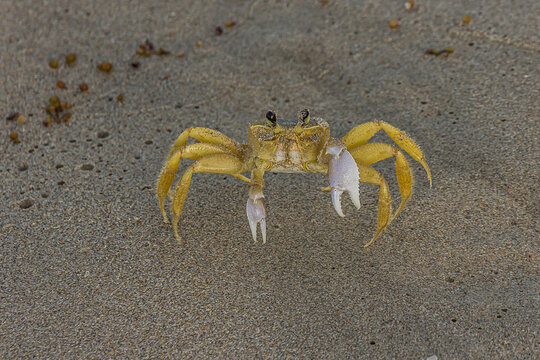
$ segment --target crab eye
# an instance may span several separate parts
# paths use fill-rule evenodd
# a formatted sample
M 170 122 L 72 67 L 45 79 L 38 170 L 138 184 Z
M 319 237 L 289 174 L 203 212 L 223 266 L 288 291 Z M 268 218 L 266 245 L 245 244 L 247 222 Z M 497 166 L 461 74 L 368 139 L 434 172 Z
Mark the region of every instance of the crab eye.
M 266 114 L 266 120 L 267 124 L 271 127 L 275 127 L 277 122 L 276 114 L 272 111 L 268 111 Z
M 310 120 L 310 114 L 308 109 L 301 110 L 298 116 L 299 120 L 300 121 L 302 126 L 304 126 L 308 124 Z

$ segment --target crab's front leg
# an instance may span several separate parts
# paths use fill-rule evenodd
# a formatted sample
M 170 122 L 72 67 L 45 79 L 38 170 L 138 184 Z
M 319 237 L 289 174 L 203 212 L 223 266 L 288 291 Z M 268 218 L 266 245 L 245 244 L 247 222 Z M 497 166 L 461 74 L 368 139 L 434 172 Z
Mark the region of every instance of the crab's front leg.
M 257 227 L 260 222 L 263 243 L 266 243 L 266 213 L 263 201 L 264 196 L 262 190 L 264 183 L 263 177 L 264 173 L 264 167 L 258 167 L 252 171 L 251 179 L 251 183 L 249 191 L 249 196 L 247 202 L 246 209 L 248 220 L 254 241 L 257 242 Z
M 341 217 L 345 216 L 341 207 L 341 194 L 346 191 L 348 192 L 354 205 L 360 209 L 359 190 L 359 183 L 360 177 L 358 167 L 353 157 L 347 150 L 344 144 L 336 139 L 330 139 L 326 149 L 326 154 L 331 156 L 328 166 L 328 171 L 330 186 L 322 190 L 331 192 L 332 202 L 336 211 Z
M 226 154 L 213 154 L 201 158 L 192 164 L 186 169 L 176 187 L 172 204 L 173 220 L 172 224 L 175 236 L 178 242 L 181 243 L 181 239 L 178 230 L 178 223 L 187 195 L 190 186 L 193 173 L 199 173 L 203 172 L 210 173 L 218 173 L 229 174 L 233 176 L 241 178 L 241 174 L 244 170 L 242 161 L 237 156 Z
M 161 171 L 157 184 L 157 194 L 159 202 L 159 207 L 163 216 L 165 223 L 168 223 L 168 218 L 164 209 L 164 201 L 171 187 L 179 167 L 181 159 L 185 158 L 187 159 L 198 160 L 209 155 L 224 154 L 232 155 L 232 152 L 223 146 L 209 143 L 194 143 L 180 148 L 168 158 L 164 166 Z M 250 180 L 239 174 L 231 174 L 234 176 L 248 182 Z

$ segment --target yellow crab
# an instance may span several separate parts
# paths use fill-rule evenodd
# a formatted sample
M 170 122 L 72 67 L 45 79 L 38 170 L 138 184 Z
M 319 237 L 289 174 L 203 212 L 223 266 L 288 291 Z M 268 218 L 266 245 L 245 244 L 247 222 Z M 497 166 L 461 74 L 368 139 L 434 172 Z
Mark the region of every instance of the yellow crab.
M 415 160 L 421 163 L 426 171 L 431 186 L 430 170 L 419 147 L 404 132 L 382 121 L 372 121 L 356 126 L 341 139 L 331 138 L 328 122 L 318 118 L 311 119 L 309 112 L 306 108 L 299 113 L 297 123 L 278 121 L 275 113 L 271 111 L 266 112 L 266 120 L 249 125 L 249 144 L 241 144 L 215 130 L 198 127 L 189 128 L 180 134 L 173 146 L 162 170 L 157 185 L 157 193 L 160 209 L 167 224 L 168 218 L 164 209 L 164 201 L 170 189 L 182 158 L 197 160 L 186 169 L 176 187 L 172 202 L 173 226 L 176 239 L 181 242 L 177 226 L 190 185 L 193 173 L 205 172 L 229 174 L 250 184 L 247 206 L 247 215 L 253 238 L 257 242 L 257 228 L 260 223 L 263 242 L 266 243 L 266 213 L 263 201 L 263 176 L 266 171 L 277 172 L 306 172 L 328 174 L 330 186 L 321 190 L 329 191 L 336 212 L 343 217 L 340 200 L 341 193 L 347 191 L 356 207 L 360 208 L 359 191 L 359 181 L 379 185 L 378 221 L 376 234 L 365 246 L 370 245 L 395 216 L 401 211 L 411 195 L 413 180 L 408 162 L 400 149 L 387 143 L 368 142 L 379 130 L 383 130 Z M 395 157 L 397 179 L 401 196 L 401 205 L 392 216 L 390 195 L 387 183 L 381 174 L 369 165 L 391 157 Z M 241 174 L 248 171 L 252 173 L 250 179 Z M 187 144 L 190 137 L 200 142 Z

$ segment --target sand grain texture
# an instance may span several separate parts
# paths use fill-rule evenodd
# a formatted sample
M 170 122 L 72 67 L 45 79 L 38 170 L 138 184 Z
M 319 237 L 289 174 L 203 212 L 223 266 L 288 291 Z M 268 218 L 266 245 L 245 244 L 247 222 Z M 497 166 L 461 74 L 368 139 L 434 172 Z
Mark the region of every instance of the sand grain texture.
M 55 1 L 45 2 L 0 0 L 0 83 L 0 357 L 5 359 L 48 358 L 297 358 L 423 359 L 435 355 L 439 358 L 539 359 L 539 133 L 539 1 L 420 1 L 408 12 L 400 1 L 310 1 L 163 1 L 159 2 Z M 326 176 L 267 173 L 265 186 L 269 242 L 253 244 L 245 213 L 247 186 L 228 176 L 195 174 L 180 225 L 185 246 L 176 245 L 171 227 L 163 224 L 153 187 L 163 161 L 177 135 L 188 126 L 213 127 L 242 142 L 247 140 L 246 125 L 272 108 L 287 119 L 304 107 L 331 123 L 333 136 L 342 136 L 355 125 L 377 118 L 404 130 L 421 145 L 434 176 L 431 191 L 420 164 L 412 163 L 416 181 L 412 200 L 372 247 L 361 247 L 376 231 L 377 187 L 361 184 L 362 207 L 358 212 L 346 198 L 344 220 L 335 214 L 328 194 L 317 190 L 327 184 Z M 42 125 L 48 100 L 54 94 L 73 105 L 68 123 Z M 391 159 L 375 166 L 388 178 L 396 208 L 400 199 Z M 148 39 L 172 55 L 137 57 L 134 51 Z M 438 56 L 424 55 L 425 50 L 452 46 L 455 53 Z M 4 119 L 15 111 L 26 116 L 24 124 Z M 76 64 L 68 67 L 63 60 L 68 53 L 76 53 Z M 96 65 L 111 62 L 111 73 L 99 72 Z M 21 144 L 14 144 L 8 134 L 17 130 Z M 471 24 L 461 25 L 463 15 L 471 15 Z M 49 68 L 50 59 L 58 59 L 58 69 Z M 389 29 L 389 20 L 399 21 L 399 28 Z M 81 83 L 88 83 L 88 91 L 78 90 Z M 390 142 L 382 133 L 374 140 Z M 60 79 L 67 89 L 55 87 Z

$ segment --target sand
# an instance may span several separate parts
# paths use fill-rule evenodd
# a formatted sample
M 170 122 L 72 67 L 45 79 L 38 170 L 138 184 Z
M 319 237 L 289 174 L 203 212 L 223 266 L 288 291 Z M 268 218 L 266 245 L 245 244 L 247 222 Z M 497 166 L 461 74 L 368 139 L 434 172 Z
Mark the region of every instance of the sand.
M 0 357 L 7 359 L 38 358 L 233 358 L 486 359 L 531 359 L 539 357 L 539 129 L 539 2 L 534 0 L 485 2 L 453 1 L 416 1 L 416 7 L 408 11 L 402 1 L 309 1 L 164 1 L 160 2 L 60 1 L 1 1 L 0 29 L 0 195 Z M 339 137 L 358 124 L 378 118 L 406 131 L 422 147 L 433 174 L 432 190 L 420 165 L 409 158 L 416 177 L 413 195 L 406 207 L 371 247 L 362 247 L 376 231 L 378 187 L 360 184 L 362 208 L 358 211 L 345 196 L 343 219 L 334 212 L 329 195 L 318 190 L 329 182 L 326 176 L 310 174 L 267 174 L 265 191 L 268 220 L 268 243 L 253 243 L 245 213 L 248 185 L 226 175 L 195 174 L 180 224 L 184 244 L 180 247 L 159 213 L 154 185 L 169 148 L 182 130 L 192 125 L 217 129 L 239 141 L 247 142 L 247 126 L 273 108 L 281 118 L 294 119 L 297 111 L 307 107 L 332 125 L 332 136 Z M 73 105 L 69 122 L 43 126 L 48 98 L 55 95 Z M 400 204 L 393 159 L 374 165 L 388 178 L 395 208 Z M 139 57 L 134 52 L 147 40 L 172 54 Z M 455 52 L 438 56 L 424 54 L 425 50 L 452 47 Z M 4 119 L 15 111 L 25 115 L 25 123 Z M 71 51 L 77 55 L 75 66 L 68 67 L 63 59 Z M 106 60 L 114 66 L 108 75 L 95 67 Z M 382 132 L 373 141 L 391 142 Z M 12 132 L 18 132 L 19 145 L 9 139 Z M 471 24 L 462 25 L 463 15 L 471 15 Z M 51 58 L 59 61 L 58 69 L 49 68 Z M 66 83 L 66 90 L 55 87 L 58 79 Z M 82 82 L 89 84 L 86 93 L 78 89 Z M 399 22 L 397 29 L 388 27 L 391 20 Z

